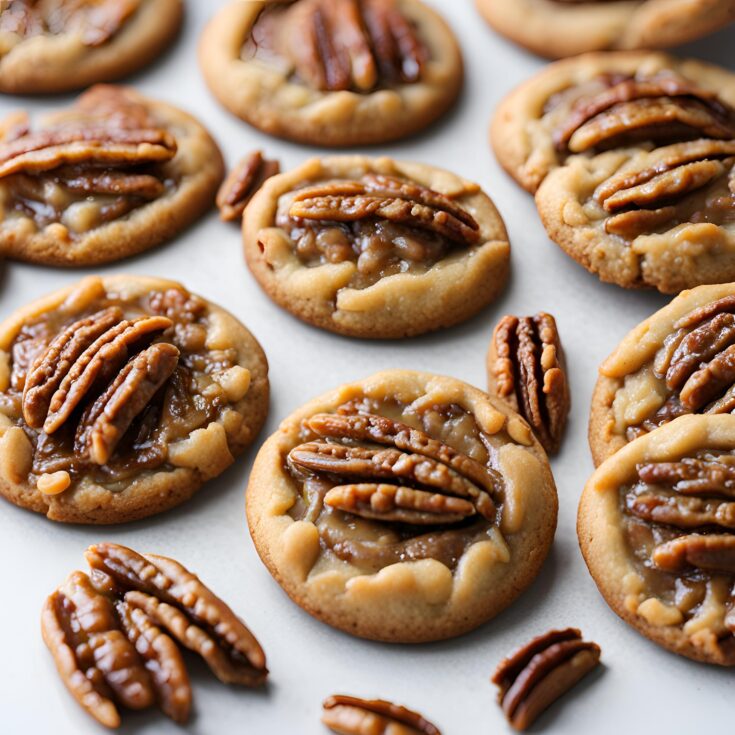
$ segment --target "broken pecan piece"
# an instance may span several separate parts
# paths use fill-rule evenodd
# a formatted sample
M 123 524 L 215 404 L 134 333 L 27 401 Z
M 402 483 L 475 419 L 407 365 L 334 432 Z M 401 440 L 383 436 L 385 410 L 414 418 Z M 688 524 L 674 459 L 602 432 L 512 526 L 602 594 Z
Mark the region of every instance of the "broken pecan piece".
M 718 526 L 724 528 L 735 529 L 735 502 L 728 502 L 704 498 L 683 496 L 666 490 L 647 489 L 639 493 L 629 493 L 626 497 L 626 506 L 629 512 L 645 520 L 674 526 L 685 529 L 696 528 L 704 526 Z
M 642 482 L 649 484 L 670 485 L 676 492 L 686 495 L 714 494 L 735 498 L 735 455 L 706 455 L 701 458 L 688 457 L 676 462 L 659 462 L 643 464 L 638 467 L 638 473 Z
M 234 167 L 220 187 L 217 194 L 216 201 L 222 221 L 231 221 L 240 219 L 249 201 L 267 179 L 281 172 L 279 161 L 264 159 L 261 151 L 257 150 L 245 157 Z
M 298 191 L 289 209 L 289 216 L 296 219 L 344 222 L 353 222 L 370 218 L 380 218 L 434 232 L 458 244 L 466 246 L 477 243 L 480 238 L 479 226 L 471 215 L 448 197 L 425 187 L 393 177 L 375 174 L 367 174 L 359 181 L 336 182 L 315 185 Z
M 177 562 L 162 556 L 152 555 L 143 556 L 126 547 L 110 543 L 102 543 L 89 547 L 85 555 L 90 567 L 105 573 L 123 590 L 128 590 L 124 601 L 142 609 L 156 624 L 161 626 L 182 643 L 203 656 L 217 677 L 227 683 L 255 686 L 263 683 L 267 676 L 264 652 L 250 631 L 223 601 L 216 596 L 194 575 Z
M 438 728 L 419 714 L 406 708 L 384 700 L 367 700 L 344 695 L 332 695 L 323 702 L 322 722 L 333 731 L 342 735 L 388 735 L 392 733 L 403 735 L 441 735 Z
M 558 452 L 570 408 L 570 394 L 564 366 L 563 352 L 555 320 L 550 314 L 542 312 L 532 317 L 517 317 L 510 315 L 503 317 L 494 330 L 488 361 L 489 392 L 505 401 L 528 421 L 540 442 L 549 453 Z
M 499 687 L 499 702 L 512 727 L 517 730 L 526 730 L 540 714 L 598 665 L 600 657 L 600 649 L 597 644 L 583 641 L 580 630 L 570 628 L 565 630 L 553 630 L 534 639 L 500 663 L 491 681 Z
M 679 573 L 690 567 L 695 567 L 708 571 L 720 572 L 730 574 L 735 574 L 735 535 L 729 534 L 688 534 L 671 540 L 656 547 L 653 552 L 652 557 L 653 562 L 658 568 L 668 572 Z

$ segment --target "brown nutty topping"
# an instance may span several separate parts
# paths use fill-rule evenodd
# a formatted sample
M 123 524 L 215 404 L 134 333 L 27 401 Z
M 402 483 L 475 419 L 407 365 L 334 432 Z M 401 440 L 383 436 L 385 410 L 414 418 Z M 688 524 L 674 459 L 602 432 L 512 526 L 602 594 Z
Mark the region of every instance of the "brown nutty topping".
M 408 735 L 441 735 L 438 728 L 419 714 L 406 708 L 384 700 L 368 700 L 342 695 L 334 695 L 327 698 L 323 704 L 322 722 L 333 731 L 342 735 L 388 735 L 393 732 Z
M 664 571 L 675 573 L 680 573 L 692 567 L 710 571 L 735 574 L 735 535 L 729 534 L 688 534 L 677 538 L 657 546 L 653 551 L 652 560 L 655 566 Z
M 646 489 L 641 492 L 631 492 L 626 499 L 626 506 L 631 513 L 645 520 L 688 529 L 706 526 L 719 526 L 725 528 L 735 529 L 735 503 L 696 497 L 686 497 L 670 491 Z
M 533 317 L 517 317 L 509 315 L 502 318 L 494 330 L 489 363 L 490 391 L 508 403 L 528 421 L 546 451 L 552 453 L 558 451 L 564 431 L 570 407 L 569 389 L 565 373 L 563 352 L 555 320 L 550 314 L 541 312 Z
M 128 548 L 110 543 L 102 543 L 90 547 L 84 555 L 91 567 L 109 576 L 120 589 L 127 590 L 125 601 L 135 607 L 141 608 L 150 618 L 184 645 L 201 654 L 217 677 L 224 682 L 252 686 L 256 686 L 264 682 L 267 675 L 264 652 L 250 631 L 223 601 L 218 598 L 195 576 L 174 560 L 155 555 L 143 556 Z
M 249 201 L 268 178 L 278 174 L 280 170 L 280 165 L 278 161 L 264 159 L 261 151 L 257 150 L 241 160 L 230 172 L 217 193 L 216 203 L 223 221 L 231 221 L 240 219 Z
M 583 641 L 580 630 L 575 629 L 551 631 L 534 639 L 500 663 L 491 681 L 499 687 L 499 702 L 512 727 L 517 730 L 526 730 L 543 711 L 570 689 L 599 663 L 600 649 L 597 644 Z
M 712 494 L 735 498 L 735 455 L 705 455 L 701 457 L 688 457 L 676 462 L 665 462 L 647 463 L 638 467 L 639 478 L 642 482 L 653 485 L 669 485 L 678 493 L 689 495 Z
M 301 0 L 286 13 L 278 40 L 286 56 L 290 58 L 299 77 L 312 88 L 325 91 L 353 90 L 362 93 L 369 92 L 382 82 L 386 85 L 417 82 L 428 57 L 428 51 L 418 37 L 414 25 L 404 15 L 394 0 Z
M 469 213 L 446 196 L 425 187 L 393 177 L 375 174 L 367 174 L 359 181 L 349 181 L 320 184 L 300 190 L 294 198 L 289 211 L 290 218 L 298 219 L 343 222 L 354 222 L 370 218 L 379 218 L 436 233 L 460 245 L 467 246 L 477 243 L 480 238 L 479 225 Z

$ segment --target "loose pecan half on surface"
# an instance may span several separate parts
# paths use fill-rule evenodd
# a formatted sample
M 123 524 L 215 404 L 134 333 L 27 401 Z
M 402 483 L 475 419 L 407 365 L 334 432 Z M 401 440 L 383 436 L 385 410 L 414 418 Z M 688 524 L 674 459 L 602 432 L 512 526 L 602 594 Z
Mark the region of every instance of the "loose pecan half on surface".
M 554 133 L 554 142 L 558 150 L 578 153 L 594 149 L 601 150 L 643 140 L 665 143 L 702 138 L 727 140 L 735 138 L 735 112 L 712 92 L 703 90 L 674 72 L 664 71 L 652 77 L 640 78 L 610 75 L 605 89 L 593 97 L 584 97 L 577 102 L 566 120 Z
M 267 179 L 280 172 L 280 163 L 275 160 L 269 160 L 264 158 L 261 151 L 257 150 L 251 153 L 240 161 L 231 171 L 220 187 L 216 198 L 216 202 L 222 221 L 232 221 L 240 219 L 249 201 Z
M 489 468 L 422 432 L 407 425 L 379 415 L 359 413 L 355 414 L 316 414 L 305 421 L 308 428 L 324 440 L 301 444 L 290 451 L 287 462 L 298 473 L 323 478 L 329 482 L 322 501 L 329 507 L 368 519 L 419 525 L 453 524 L 478 515 L 492 522 L 496 515 L 494 497 L 500 489 L 500 478 Z M 375 443 L 377 447 L 349 446 L 356 441 Z
M 499 689 L 498 700 L 511 726 L 520 731 L 529 728 L 540 714 L 570 689 L 588 673 L 598 665 L 601 653 L 598 644 L 583 641 L 580 630 L 571 628 L 563 630 L 553 630 L 535 638 L 500 663 L 491 680 Z
M 192 698 L 191 686 L 178 643 L 202 656 L 219 679 L 226 683 L 253 686 L 261 685 L 267 676 L 264 651 L 240 619 L 194 575 L 177 562 L 158 555 L 143 556 L 128 548 L 113 543 L 101 543 L 90 547 L 85 555 L 92 569 L 91 577 L 81 572 L 74 572 L 64 584 L 47 599 L 42 616 L 42 634 L 65 684 L 77 701 L 102 724 L 112 728 L 120 725 L 119 705 L 132 709 L 143 709 L 157 703 L 165 714 L 181 724 L 188 719 Z
M 364 94 L 378 86 L 417 82 L 429 57 L 428 50 L 419 38 L 414 24 L 402 12 L 395 0 L 299 0 L 287 11 L 277 42 L 285 56 L 290 59 L 299 78 L 314 89 L 325 91 L 353 90 Z
M 441 735 L 439 729 L 419 714 L 408 709 L 384 700 L 366 700 L 344 695 L 334 695 L 327 698 L 323 704 L 322 722 L 334 732 L 344 735 L 414 735 Z
M 555 320 L 550 314 L 541 312 L 532 317 L 517 317 L 510 315 L 503 317 L 495 328 L 488 354 L 488 374 L 489 392 L 505 401 L 528 421 L 540 442 L 550 454 L 559 450 L 571 404 L 570 393 L 565 369 L 563 352 Z

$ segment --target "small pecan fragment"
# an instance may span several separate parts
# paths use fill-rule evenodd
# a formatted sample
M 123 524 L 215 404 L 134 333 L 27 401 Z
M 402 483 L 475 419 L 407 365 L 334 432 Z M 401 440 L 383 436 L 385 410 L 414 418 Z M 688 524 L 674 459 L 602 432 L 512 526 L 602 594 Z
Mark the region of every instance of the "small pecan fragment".
M 370 218 L 380 218 L 434 232 L 456 243 L 466 246 L 477 243 L 480 238 L 479 225 L 469 213 L 446 196 L 420 185 L 389 176 L 367 173 L 360 181 L 354 181 L 320 184 L 300 190 L 294 198 L 288 216 L 298 219 L 344 222 L 353 222 Z
M 324 502 L 331 507 L 351 513 L 362 517 L 386 521 L 394 521 L 417 525 L 455 523 L 475 514 L 475 507 L 468 501 L 454 497 L 396 485 L 363 483 L 359 484 L 337 486 L 329 490 L 324 497 Z
M 718 354 L 708 363 L 693 373 L 681 389 L 679 395 L 681 403 L 687 410 L 696 411 L 713 401 L 725 390 L 735 383 L 735 345 L 731 345 Z
M 84 555 L 91 567 L 108 575 L 124 590 L 129 590 L 125 597 L 126 602 L 143 610 L 158 625 L 162 626 L 177 639 L 203 656 L 215 674 L 224 682 L 255 686 L 263 683 L 267 675 L 263 650 L 252 634 L 230 608 L 178 562 L 156 555 L 143 556 L 126 547 L 110 543 L 102 543 L 90 547 Z
M 184 723 L 188 719 L 191 707 L 192 694 L 188 675 L 181 654 L 171 638 L 160 629 L 143 610 L 133 607 L 123 600 L 116 604 L 118 618 L 127 637 L 136 649 L 151 677 L 155 688 L 159 704 L 163 712 L 177 723 Z
M 129 17 L 133 15 L 141 4 L 141 0 L 97 0 L 91 4 L 88 0 L 54 0 L 42 4 L 43 19 L 50 34 L 77 34 L 85 45 L 93 47 L 102 45 L 115 35 Z
M 240 219 L 249 201 L 267 179 L 281 172 L 279 161 L 264 159 L 261 151 L 257 150 L 245 157 L 234 167 L 220 187 L 217 194 L 216 201 L 222 221 L 232 221 Z
M 686 495 L 712 494 L 735 498 L 735 455 L 712 455 L 704 458 L 687 457 L 677 462 L 659 462 L 643 464 L 638 467 L 638 473 L 642 482 L 653 485 L 670 485 L 676 492 Z
M 647 489 L 639 493 L 629 493 L 626 497 L 626 506 L 629 512 L 645 520 L 674 526 L 685 529 L 707 526 L 718 526 L 724 528 L 735 529 L 735 503 L 703 498 L 684 496 L 671 491 Z
M 127 173 L 120 171 L 112 171 L 96 172 L 84 169 L 84 167 L 63 167 L 53 172 L 53 177 L 67 189 L 74 193 L 133 196 L 152 201 L 164 193 L 165 187 L 161 181 L 154 176 L 146 174 Z
M 94 463 L 101 465 L 106 464 L 131 423 L 146 407 L 161 387 L 173 373 L 178 363 L 180 352 L 175 346 L 167 343 L 159 343 L 151 346 L 130 360 L 108 387 L 84 413 L 77 428 L 75 448 L 80 454 L 87 454 Z
M 419 714 L 406 708 L 384 700 L 367 700 L 344 695 L 332 695 L 323 702 L 322 722 L 333 731 L 342 735 L 441 735 L 438 728 Z
M 528 421 L 540 442 L 549 453 L 558 452 L 570 408 L 570 394 L 565 372 L 563 352 L 555 320 L 550 314 L 542 312 L 534 316 L 520 318 L 510 315 L 503 317 L 494 330 L 488 362 L 489 391 L 504 400 Z
M 402 480 L 438 489 L 443 493 L 471 499 L 477 503 L 478 509 L 488 514 L 490 521 L 496 516 L 494 506 L 486 492 L 448 466 L 432 458 L 419 454 L 409 454 L 396 449 L 378 449 L 314 442 L 298 446 L 289 453 L 289 461 L 301 468 L 313 471 L 330 473 L 342 477 L 379 478 Z M 470 502 L 468 515 L 474 514 L 474 506 Z
M 617 235 L 629 240 L 634 239 L 642 234 L 649 234 L 661 226 L 674 221 L 677 213 L 676 207 L 670 206 L 652 210 L 642 209 L 635 209 L 618 213 L 606 219 L 604 227 L 607 234 Z
M 658 546 L 654 549 L 652 557 L 654 564 L 659 568 L 667 572 L 678 573 L 685 571 L 690 567 L 696 567 L 704 570 L 731 574 L 735 574 L 735 534 L 689 534 L 674 539 Z
M 583 641 L 580 630 L 575 629 L 551 631 L 534 639 L 500 663 L 491 681 L 499 687 L 499 702 L 512 727 L 517 730 L 526 730 L 540 714 L 598 665 L 600 657 L 600 649 L 597 644 Z
M 89 577 L 81 572 L 74 572 L 67 580 L 64 585 L 47 599 L 42 612 L 42 631 L 44 639 L 53 656 L 64 683 L 78 702 L 99 722 L 109 727 L 119 727 L 120 720 L 115 701 L 133 710 L 150 706 L 155 700 L 154 688 L 149 675 L 134 647 L 119 628 L 112 602 L 93 587 Z

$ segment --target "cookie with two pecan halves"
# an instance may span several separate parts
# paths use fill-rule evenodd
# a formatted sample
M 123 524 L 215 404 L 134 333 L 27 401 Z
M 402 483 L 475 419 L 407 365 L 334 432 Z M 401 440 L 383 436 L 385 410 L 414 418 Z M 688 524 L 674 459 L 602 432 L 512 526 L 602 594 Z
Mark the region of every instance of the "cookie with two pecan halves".
M 122 723 L 117 706 L 138 710 L 157 704 L 165 714 L 178 723 L 186 723 L 191 709 L 192 693 L 189 678 L 179 646 L 200 654 L 222 683 L 255 686 L 263 684 L 268 674 L 263 650 L 251 632 L 229 607 L 188 570 L 172 559 L 152 554 L 142 555 L 126 547 L 110 543 L 100 543 L 88 548 L 85 556 L 91 568 L 91 575 L 76 571 L 47 599 L 42 612 L 41 625 L 44 641 L 51 652 L 62 680 L 79 704 L 101 724 L 114 729 Z
M 442 115 L 454 102 L 462 86 L 463 66 L 458 44 L 449 26 L 437 12 L 418 0 L 278 0 L 274 2 L 250 1 L 229 3 L 216 14 L 203 33 L 200 45 L 200 63 L 209 87 L 222 104 L 245 121 L 270 134 L 320 146 L 352 146 L 383 142 L 407 136 L 425 127 Z
M 266 417 L 268 401 L 267 361 L 258 343 L 243 325 L 219 307 L 191 293 L 178 283 L 152 277 L 92 277 L 22 308 L 0 325 L 0 493 L 16 504 L 47 515 L 51 520 L 84 523 L 116 523 L 142 518 L 174 506 L 190 497 L 205 481 L 219 475 L 254 438 Z
M 425 373 L 391 370 L 342 386 L 308 403 L 286 419 L 257 454 L 246 496 L 249 528 L 262 561 L 293 600 L 316 618 L 356 636 L 399 643 L 447 639 L 475 628 L 504 609 L 534 579 L 550 547 L 555 527 L 557 506 L 556 491 L 546 456 L 526 422 L 505 404 L 460 381 Z
M 711 33 L 735 20 L 735 4 L 730 0 L 516 0 L 509 2 L 502 0 L 476 0 L 476 5 L 491 26 L 500 33 L 537 54 L 549 58 L 558 58 L 607 49 L 647 49 L 668 48 L 692 41 Z
M 3 41 L 0 56 L 0 91 L 14 94 L 55 93 L 80 89 L 98 82 L 114 81 L 146 66 L 169 45 L 179 30 L 183 14 L 183 3 L 179 0 L 4 0 L 0 5 L 0 37 Z
M 602 463 L 586 484 L 579 506 L 577 527 L 581 549 L 594 580 L 612 610 L 649 639 L 681 655 L 713 664 L 735 667 L 735 415 L 706 413 L 679 416 L 632 441 Z
M 129 88 L 99 84 L 81 95 L 70 108 L 47 115 L 34 126 L 26 114 L 13 113 L 0 123 L 0 193 L 4 205 L 0 214 L 0 255 L 29 262 L 65 266 L 91 265 L 117 260 L 142 252 L 169 240 L 203 214 L 211 205 L 223 174 L 223 160 L 214 141 L 200 123 L 181 110 L 143 96 Z
M 332 332 L 367 338 L 401 338 L 455 324 L 468 318 L 499 295 L 508 277 L 510 248 L 504 224 L 492 201 L 477 185 L 451 173 L 430 166 L 362 156 L 341 156 L 310 160 L 297 169 L 268 179 L 248 205 L 243 218 L 244 249 L 248 265 L 262 287 L 275 302 L 305 321 Z
M 554 316 L 541 312 L 532 317 L 517 317 L 510 315 L 503 317 L 495 328 L 487 355 L 488 392 L 504 400 L 527 420 L 543 447 L 550 453 L 557 452 L 561 443 L 571 405 L 571 400 L 563 351 Z

